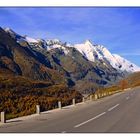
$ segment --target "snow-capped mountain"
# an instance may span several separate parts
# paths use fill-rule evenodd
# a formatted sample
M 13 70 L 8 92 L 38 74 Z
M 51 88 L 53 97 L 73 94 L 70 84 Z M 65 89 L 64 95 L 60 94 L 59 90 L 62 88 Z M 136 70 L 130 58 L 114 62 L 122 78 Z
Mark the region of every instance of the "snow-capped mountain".
M 5 31 L 10 34 L 13 38 L 17 40 L 17 42 L 27 41 L 29 43 L 38 43 L 38 40 L 35 39 L 27 36 L 25 35 L 26 36 L 22 36 L 17 33 L 11 29 L 9 28 L 4 28 Z
M 104 46 L 95 44 L 88 40 L 81 44 L 77 44 L 73 45 L 63 42 L 57 39 L 35 39 L 28 36 L 18 34 L 11 29 L 7 28 L 5 30 L 0 27 L 0 71 L 7 71 L 13 74 L 23 76 L 33 80 L 50 81 L 57 84 L 62 83 L 69 87 L 72 87 L 81 93 L 85 94 L 94 93 L 98 87 L 105 87 L 113 85 L 126 76 L 131 73 L 140 69 L 139 67 L 135 65 L 121 57 L 117 55 L 111 54 Z
M 66 47 L 66 46 L 69 47 L 70 47 L 70 45 L 65 43 L 62 43 L 60 40 L 56 39 L 50 39 L 46 40 L 42 39 L 35 39 L 30 37 L 26 35 L 27 36 L 22 36 L 13 31 L 12 29 L 8 28 L 4 28 L 5 31 L 10 34 L 13 38 L 17 40 L 18 43 L 26 42 L 33 48 L 39 50 L 44 50 L 49 51 L 53 49 L 58 48 L 62 50 L 63 50 L 64 54 L 67 55 L 69 51 L 68 50 Z
M 123 70 L 121 71 L 125 71 L 125 70 L 129 72 L 135 72 L 140 71 L 140 67 L 139 67 L 136 65 L 127 60 L 120 56 L 116 54 L 113 54 L 114 57 L 120 65 L 119 69 Z
M 134 72 L 139 71 L 140 71 L 140 67 L 139 67 L 127 60 L 116 54 L 111 54 L 108 49 L 101 45 L 92 44 L 91 41 L 87 40 L 86 39 L 85 43 L 81 44 L 76 44 L 74 47 L 80 52 L 90 61 L 95 62 L 101 60 L 105 62 L 104 64 L 108 63 L 109 64 L 114 68 L 120 71 Z
M 80 44 L 71 45 L 66 43 L 64 43 L 57 39 L 43 40 L 45 39 L 36 39 L 26 36 L 22 36 L 16 33 L 12 30 L 9 28 L 5 28 L 4 30 L 9 33 L 12 37 L 16 38 L 18 43 L 25 41 L 26 42 L 33 48 L 37 50 L 48 51 L 52 50 L 57 48 L 63 50 L 63 51 L 66 56 L 69 52 L 69 51 L 68 47 L 72 47 L 76 49 L 88 60 L 96 63 L 97 62 L 102 62 L 104 66 L 105 64 L 106 66 L 110 65 L 114 68 L 121 72 L 122 71 L 128 72 L 130 73 L 138 71 L 140 71 L 140 67 L 139 67 L 127 60 L 116 54 L 112 54 L 109 50 L 102 45 L 93 44 L 90 40 L 86 40 L 84 43 Z
M 26 36 L 23 38 L 29 43 L 38 43 L 39 41 L 33 38 Z

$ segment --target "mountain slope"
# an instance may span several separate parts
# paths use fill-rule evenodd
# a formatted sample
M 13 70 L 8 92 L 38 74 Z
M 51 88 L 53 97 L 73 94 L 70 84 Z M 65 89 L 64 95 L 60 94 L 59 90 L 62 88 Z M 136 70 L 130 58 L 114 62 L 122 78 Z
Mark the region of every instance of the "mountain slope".
M 45 50 L 41 51 L 40 49 L 40 52 L 44 54 L 50 62 L 51 66 L 55 69 L 59 71 L 60 73 L 64 74 L 67 79 L 69 79 L 69 84 L 75 87 L 76 89 L 77 90 L 83 93 L 90 93 L 95 91 L 98 87 L 99 86 L 105 86 L 109 85 L 113 83 L 124 76 L 122 73 L 118 73 L 116 69 L 109 65 L 108 66 L 104 65 L 102 65 L 101 61 L 100 63 L 88 61 L 80 52 L 75 49 L 76 48 L 63 46 L 58 48 L 57 48 L 49 50 L 50 51 Z
M 140 67 L 139 67 L 125 59 L 120 56 L 116 54 L 111 54 L 111 52 L 106 48 L 102 45 L 93 44 L 90 40 L 86 40 L 85 43 L 81 44 L 69 45 L 67 43 L 63 43 L 59 40 L 58 39 L 50 40 L 46 40 L 46 41 L 42 39 L 34 39 L 27 36 L 21 36 L 9 28 L 5 28 L 5 31 L 8 33 L 18 41 L 16 42 L 22 43 L 23 45 L 23 41 L 26 47 L 28 43 L 32 48 L 33 48 L 40 51 L 42 48 L 42 50 L 46 50 L 48 51 L 52 49 L 58 48 L 63 49 L 66 54 L 68 53 L 66 48 L 65 47 L 65 46 L 70 47 L 76 48 L 84 57 L 90 61 L 95 62 L 102 62 L 104 66 L 105 65 L 111 65 L 111 66 L 119 71 L 131 73 L 133 72 L 140 71 Z
M 50 81 L 54 83 L 64 83 L 68 86 L 74 88 L 82 93 L 91 93 L 95 91 L 99 87 L 108 86 L 113 84 L 123 78 L 130 73 L 140 70 L 140 68 L 132 63 L 119 56 L 115 54 L 111 54 L 108 49 L 101 45 L 97 45 L 92 43 L 88 39 L 85 43 L 81 44 L 70 45 L 66 43 L 64 43 L 57 39 L 50 40 L 38 39 L 34 39 L 27 36 L 22 36 L 16 33 L 10 29 L 6 27 L 5 32 L 9 36 L 16 45 L 13 47 L 15 51 L 11 50 L 10 53 L 13 51 L 12 56 L 13 57 L 11 61 L 15 63 L 14 67 L 17 71 L 17 66 L 19 69 L 18 74 L 28 77 L 33 79 L 46 80 Z M 7 45 L 9 44 L 5 44 L 5 46 Z
M 1 101 L 0 108 L 0 112 L 5 111 L 6 111 L 6 118 L 9 119 L 16 117 L 23 116 L 35 113 L 36 109 L 36 105 L 39 104 L 41 108 L 41 111 L 45 111 L 56 108 L 58 105 L 58 101 L 62 100 L 62 106 L 71 104 L 73 98 L 75 98 L 76 102 L 80 102 L 82 99 L 82 95 L 78 92 L 73 89 L 71 89 L 62 84 L 56 85 L 52 84 L 51 82 L 41 81 L 32 80 L 26 77 L 21 76 L 17 76 L 6 73 L 1 74 L 0 72 L 0 103 Z
M 124 79 L 127 83 L 128 88 L 129 87 L 133 87 L 140 86 L 140 72 L 137 72 L 133 73 L 128 76 Z
M 116 54 L 113 54 L 113 55 L 119 64 L 120 64 L 119 69 L 123 70 L 121 71 L 126 71 L 131 73 L 135 72 L 140 71 L 140 67 L 139 67 L 136 65 L 127 60 Z
M 55 70 L 51 69 L 51 67 L 48 60 L 45 57 L 45 56 L 38 52 L 34 51 L 30 48 L 26 47 L 23 47 L 20 45 L 12 38 L 1 28 L 0 29 L 0 68 L 5 70 L 5 69 L 11 72 L 12 73 L 20 75 L 36 80 L 46 80 L 54 83 L 58 83 L 63 82 L 61 83 L 66 83 L 65 77 L 59 74 L 59 72 Z

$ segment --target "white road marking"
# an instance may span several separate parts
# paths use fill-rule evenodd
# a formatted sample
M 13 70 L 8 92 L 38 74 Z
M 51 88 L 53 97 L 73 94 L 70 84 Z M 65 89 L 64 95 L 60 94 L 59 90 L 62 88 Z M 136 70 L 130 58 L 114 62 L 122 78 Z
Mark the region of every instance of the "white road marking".
M 126 101 L 127 100 L 131 97 L 127 96 L 129 97 L 126 97 Z
M 66 131 L 62 131 L 61 133 L 66 133 Z
M 74 126 L 76 128 L 81 126 L 85 124 L 98 118 L 107 113 L 105 112 L 104 112 L 100 114 L 84 122 Z
M 116 105 L 108 109 L 108 111 L 110 111 L 114 109 L 118 106 L 120 105 L 118 104 L 116 104 Z

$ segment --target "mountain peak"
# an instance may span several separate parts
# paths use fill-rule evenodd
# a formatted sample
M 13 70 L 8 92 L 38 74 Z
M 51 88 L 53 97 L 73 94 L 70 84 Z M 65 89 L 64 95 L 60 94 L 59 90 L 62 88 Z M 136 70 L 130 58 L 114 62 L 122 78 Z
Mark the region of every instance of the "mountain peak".
M 93 44 L 88 38 L 84 43 L 85 45 L 89 45 L 92 46 Z
M 4 28 L 5 31 L 11 31 L 12 29 L 8 27 Z
M 11 28 L 7 27 L 5 28 L 3 28 L 5 32 L 13 34 L 16 34 L 16 32 L 14 32 Z
M 37 43 L 39 42 L 35 39 L 27 36 L 25 36 L 26 41 L 29 43 Z

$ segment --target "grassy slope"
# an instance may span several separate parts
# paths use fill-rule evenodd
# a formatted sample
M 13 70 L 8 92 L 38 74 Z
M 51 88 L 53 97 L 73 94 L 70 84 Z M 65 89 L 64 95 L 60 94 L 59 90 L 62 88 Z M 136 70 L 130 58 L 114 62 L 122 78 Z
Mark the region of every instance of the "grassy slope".
M 128 83 L 129 88 L 130 87 L 133 87 L 140 86 L 140 72 L 135 72 L 137 73 L 134 73 L 130 75 L 125 79 Z
M 116 93 L 114 92 L 119 91 L 129 88 L 133 88 L 139 86 L 140 86 L 140 72 L 135 72 L 137 73 L 133 73 L 129 75 L 129 76 L 124 79 L 123 79 L 120 81 L 115 85 L 109 87 L 103 88 L 98 89 L 95 93 L 92 94 L 95 95 L 93 94 L 105 93 L 113 92 Z

